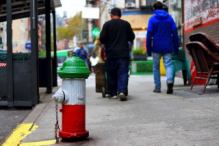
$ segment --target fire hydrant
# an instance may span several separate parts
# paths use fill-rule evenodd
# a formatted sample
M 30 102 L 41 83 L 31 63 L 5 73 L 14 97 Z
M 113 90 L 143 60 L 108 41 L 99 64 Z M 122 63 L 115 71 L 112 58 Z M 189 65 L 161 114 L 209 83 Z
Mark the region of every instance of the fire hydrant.
M 60 69 L 57 70 L 58 74 L 62 79 L 62 88 L 59 89 L 52 97 L 53 99 L 62 104 L 62 109 L 59 110 L 62 114 L 62 128 L 59 132 L 59 137 L 64 138 L 85 138 L 89 136 L 89 132 L 85 128 L 85 110 L 86 112 L 85 103 L 86 100 L 85 95 L 86 91 L 85 90 L 85 79 L 89 77 L 90 72 L 88 68 L 86 66 L 83 60 L 78 57 L 74 54 L 72 56 L 65 61 Z

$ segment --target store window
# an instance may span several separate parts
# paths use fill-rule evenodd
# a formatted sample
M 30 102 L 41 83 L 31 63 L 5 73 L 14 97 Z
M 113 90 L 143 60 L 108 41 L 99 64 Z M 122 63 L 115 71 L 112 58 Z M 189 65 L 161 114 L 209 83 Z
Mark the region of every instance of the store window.
M 183 15 L 182 8 L 182 0 L 164 0 L 164 2 L 163 0 L 164 4 L 168 6 L 168 11 L 169 13 L 173 18 L 176 24 L 178 30 L 179 40 L 179 47 L 182 47 L 183 43 L 183 30 L 182 23 L 183 25 L 182 21 L 183 17 L 182 13 Z
M 146 34 L 146 31 L 134 31 L 135 35 L 135 37 L 133 49 L 135 50 L 136 49 L 140 49 L 140 48 L 144 50 L 146 50 L 146 36 L 145 38 Z

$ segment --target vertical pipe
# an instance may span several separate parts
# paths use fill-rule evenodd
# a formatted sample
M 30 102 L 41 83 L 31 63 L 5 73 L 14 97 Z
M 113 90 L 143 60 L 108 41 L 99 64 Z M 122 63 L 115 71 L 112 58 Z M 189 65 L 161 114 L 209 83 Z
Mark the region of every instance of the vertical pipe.
M 89 37 L 88 40 L 90 42 L 88 43 L 93 42 L 92 29 L 92 19 L 88 19 L 88 27 L 89 33 Z
M 30 18 L 31 40 L 31 66 L 32 74 L 31 72 L 32 78 L 32 104 L 35 105 L 39 102 L 39 71 L 38 54 L 38 13 L 37 8 L 38 10 L 37 0 L 31 0 L 30 3 Z
M 47 85 L 47 89 L 46 93 L 52 93 L 52 67 L 51 62 L 52 64 L 51 59 L 51 34 L 50 19 L 50 6 L 51 4 L 50 0 L 46 0 L 45 3 L 46 20 L 46 60 L 47 68 L 46 66 L 47 73 L 46 71 L 46 76 L 47 82 L 46 80 Z
M 183 42 L 183 48 L 185 48 L 186 48 L 185 43 L 185 36 L 184 32 L 185 24 L 185 16 L 184 12 L 185 8 L 185 4 L 184 0 L 182 0 L 182 28 Z M 187 49 L 183 49 L 185 50 Z
M 7 0 L 7 30 L 7 77 L 8 83 L 7 88 L 8 86 L 7 90 L 8 96 L 8 105 L 9 107 L 13 107 L 14 96 L 13 93 L 14 95 L 13 78 L 13 68 L 12 51 L 12 13 L 11 9 L 12 11 L 11 4 L 12 4 L 11 0 Z
M 83 42 L 83 22 L 82 13 L 81 15 L 81 35 L 79 36 L 81 36 L 80 40 L 81 38 L 81 42 Z
M 54 76 L 55 74 L 54 78 L 54 81 L 56 81 L 52 84 L 55 86 L 57 86 L 57 53 L 56 38 L 56 15 L 55 10 L 52 11 L 53 17 L 53 33 L 54 37 L 53 35 L 54 49 L 54 56 L 53 67 L 53 71 L 55 71 Z

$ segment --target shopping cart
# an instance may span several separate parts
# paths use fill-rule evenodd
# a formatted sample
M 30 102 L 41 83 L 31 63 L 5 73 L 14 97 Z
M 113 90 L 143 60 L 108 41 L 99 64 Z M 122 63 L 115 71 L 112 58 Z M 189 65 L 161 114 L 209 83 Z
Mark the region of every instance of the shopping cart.
M 102 96 L 103 98 L 106 97 L 107 94 L 109 94 L 107 80 L 106 70 L 105 67 L 105 63 L 99 63 L 95 66 L 95 70 L 96 84 L 96 92 L 98 93 L 102 93 Z

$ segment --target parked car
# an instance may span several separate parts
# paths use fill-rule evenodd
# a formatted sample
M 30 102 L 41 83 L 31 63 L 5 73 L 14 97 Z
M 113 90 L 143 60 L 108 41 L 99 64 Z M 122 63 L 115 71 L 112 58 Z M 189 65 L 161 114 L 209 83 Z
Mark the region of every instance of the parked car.
M 71 55 L 69 54 L 74 52 L 74 49 L 68 49 L 64 50 L 58 50 L 57 53 L 57 59 L 58 67 L 61 67 L 63 63 L 63 62 Z M 53 56 L 53 52 L 51 52 L 52 58 Z

